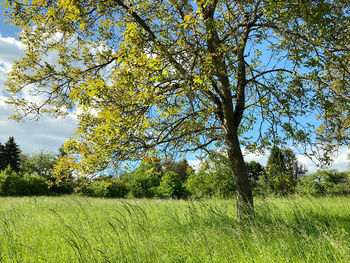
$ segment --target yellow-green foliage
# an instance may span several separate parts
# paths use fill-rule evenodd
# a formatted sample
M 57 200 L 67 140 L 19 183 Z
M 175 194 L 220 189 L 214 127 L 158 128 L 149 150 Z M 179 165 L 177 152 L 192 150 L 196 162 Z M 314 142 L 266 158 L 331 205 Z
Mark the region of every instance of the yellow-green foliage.
M 349 27 L 349 0 L 323 1 L 314 4 L 310 1 L 292 1 L 256 0 L 252 1 L 210 0 L 169 1 L 149 0 L 85 0 L 5 0 L 6 13 L 9 23 L 21 29 L 20 41 L 26 46 L 25 55 L 14 63 L 7 82 L 8 102 L 13 105 L 16 111 L 14 118 L 22 119 L 29 115 L 35 119 L 46 113 L 56 117 L 65 116 L 78 109 L 78 126 L 75 137 L 66 144 L 67 153 L 72 154 L 71 162 L 80 164 L 75 168 L 83 173 L 100 171 L 121 161 L 143 158 L 144 154 L 158 154 L 160 150 L 172 153 L 180 149 L 191 150 L 205 149 L 216 141 L 229 147 L 228 141 L 239 135 L 244 146 L 250 149 L 258 149 L 280 141 L 289 141 L 314 144 L 313 138 L 328 152 L 349 139 L 349 69 L 346 63 L 349 59 L 349 34 L 345 29 Z M 320 118 L 316 128 L 304 121 L 311 116 Z M 258 132 L 257 140 L 250 138 L 250 129 Z M 28 100 L 22 93 L 31 95 L 32 100 Z M 236 150 L 233 156 L 241 156 L 240 151 Z M 311 136 L 316 131 L 318 136 Z

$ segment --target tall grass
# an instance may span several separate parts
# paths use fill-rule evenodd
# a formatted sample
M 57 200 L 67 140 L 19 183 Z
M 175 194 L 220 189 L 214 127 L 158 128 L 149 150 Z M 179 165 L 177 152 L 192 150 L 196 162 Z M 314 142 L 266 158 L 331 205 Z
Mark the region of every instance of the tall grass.
M 314 198 L 295 197 L 287 199 L 274 199 L 256 200 L 255 219 L 245 223 L 237 223 L 235 219 L 236 214 L 234 200 L 186 201 L 164 200 L 120 200 L 77 197 L 44 197 L 0 198 L 0 262 L 318 262 L 350 262 L 350 197 Z

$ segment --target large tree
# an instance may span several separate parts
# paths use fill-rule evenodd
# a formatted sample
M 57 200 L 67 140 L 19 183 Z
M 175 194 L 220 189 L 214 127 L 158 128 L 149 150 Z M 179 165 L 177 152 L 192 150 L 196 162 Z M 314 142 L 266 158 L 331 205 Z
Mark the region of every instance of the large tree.
M 27 46 L 25 56 L 15 63 L 7 84 L 10 95 L 9 102 L 16 106 L 18 119 L 29 115 L 40 116 L 43 112 L 56 116 L 68 114 L 73 110 L 80 112 L 76 139 L 72 138 L 65 147 L 68 152 L 81 154 L 76 159 L 84 173 L 104 169 L 118 161 L 137 159 L 146 153 L 153 154 L 208 149 L 215 142 L 226 147 L 237 192 L 238 220 L 252 213 L 253 204 L 252 194 L 240 146 L 253 150 L 258 150 L 282 141 L 302 146 L 304 150 L 313 153 L 316 145 L 320 142 L 328 152 L 349 139 L 349 0 L 290 1 L 258 0 L 163 0 L 34 0 L 30 1 L 4 0 L 11 8 L 7 13 L 12 24 L 21 28 L 20 40 Z M 319 121 L 313 127 L 306 119 L 318 117 Z

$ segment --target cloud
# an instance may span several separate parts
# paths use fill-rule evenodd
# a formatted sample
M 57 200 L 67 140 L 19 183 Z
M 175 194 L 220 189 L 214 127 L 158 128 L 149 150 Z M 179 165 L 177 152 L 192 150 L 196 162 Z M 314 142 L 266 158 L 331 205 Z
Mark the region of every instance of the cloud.
M 257 154 L 248 152 L 243 149 L 242 151 L 244 156 L 244 160 L 247 162 L 255 161 L 263 165 L 264 166 L 266 166 L 268 158 L 268 154 L 264 153 L 265 154 Z
M 188 160 L 188 164 L 196 171 L 200 168 L 201 164 L 201 160 L 195 159 L 197 160 Z
M 10 71 L 13 63 L 13 61 L 18 59 L 22 56 L 24 55 L 25 45 L 16 39 L 12 37 L 2 37 L 0 33 L 0 74 L 3 75 L 3 72 L 7 72 L 6 73 Z
M 6 75 L 11 69 L 14 60 L 18 60 L 24 53 L 25 46 L 19 41 L 12 37 L 3 37 L 0 34 L 0 115 L 0 142 L 5 143 L 8 139 L 8 137 L 13 136 L 23 152 L 32 153 L 42 151 L 48 152 L 57 151 L 60 146 L 71 136 L 72 136 L 77 125 L 77 119 L 73 114 L 64 119 L 56 119 L 44 116 L 38 121 L 33 121 L 17 122 L 8 118 L 13 114 L 13 106 L 6 104 L 5 105 L 6 95 L 3 91 Z M 30 94 L 23 93 L 29 99 Z
M 72 136 L 77 125 L 77 121 L 74 115 L 68 115 L 68 117 L 64 119 L 56 119 L 45 116 L 38 121 L 29 121 L 19 122 L 9 119 L 9 117 L 13 112 L 13 107 L 4 103 L 4 97 L 0 97 L 0 142 L 5 143 L 8 139 L 8 137 L 13 136 L 23 152 L 30 153 L 43 151 L 48 152 L 56 152 L 61 145 L 71 136 Z
M 330 169 L 336 169 L 340 171 L 347 171 L 350 163 L 350 159 L 349 161 L 348 156 L 350 153 L 350 149 L 348 148 L 341 148 L 338 152 L 334 157 L 334 161 L 332 165 L 331 164 Z
M 336 169 L 339 171 L 346 171 L 348 170 L 348 166 L 350 162 L 347 158 L 350 153 L 350 149 L 348 148 L 340 148 L 337 154 L 334 155 L 332 164 L 327 168 L 330 169 Z M 308 171 L 308 173 L 312 173 L 317 171 L 317 169 L 320 169 L 313 160 L 306 156 L 301 154 L 297 154 L 296 157 L 300 164 L 302 164 Z M 243 150 L 245 161 L 250 162 L 250 161 L 254 161 L 258 162 L 263 165 L 266 166 L 269 154 L 271 154 L 267 151 L 266 150 L 265 154 L 260 155 L 249 153 L 248 153 Z
M 339 171 L 346 171 L 348 170 L 348 166 L 350 162 L 348 159 L 348 155 L 350 154 L 350 149 L 345 147 L 343 147 L 339 149 L 337 153 L 335 153 L 332 157 L 333 161 L 329 167 L 326 168 L 331 169 L 335 169 Z M 316 165 L 309 157 L 300 154 L 296 156 L 299 162 L 306 167 L 309 173 L 312 173 L 317 171 L 317 170 L 321 168 Z

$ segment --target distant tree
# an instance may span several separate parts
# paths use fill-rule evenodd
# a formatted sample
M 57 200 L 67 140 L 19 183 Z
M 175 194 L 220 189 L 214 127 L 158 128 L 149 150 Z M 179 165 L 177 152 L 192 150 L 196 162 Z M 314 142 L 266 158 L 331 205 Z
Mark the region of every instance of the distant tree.
M 19 195 L 24 192 L 25 188 L 23 181 L 23 180 L 11 167 L 7 167 L 7 168 L 0 172 L 0 195 L 2 196 Z
M 232 174 L 228 157 L 223 153 L 212 151 L 204 161 L 197 172 L 191 173 L 186 182 L 186 186 L 189 191 L 193 197 L 198 198 L 208 197 L 229 198 L 233 197 L 235 193 L 235 187 L 234 183 L 232 179 Z
M 45 181 L 45 179 L 40 177 L 31 175 L 27 173 L 20 175 L 14 171 L 9 165 L 8 168 L 0 172 L 0 196 L 9 196 L 14 195 L 18 196 L 29 195 L 45 195 L 49 194 L 48 186 Z
M 20 155 L 21 151 L 19 147 L 15 142 L 14 137 L 9 137 L 9 139 L 6 143 L 4 147 L 4 162 L 7 168 L 7 166 L 10 166 L 14 172 L 19 172 L 20 168 Z
M 187 160 L 185 159 L 182 160 L 177 162 L 165 160 L 163 164 L 165 172 L 166 171 L 170 171 L 175 173 L 178 174 L 182 182 L 185 182 L 191 171 L 192 170 L 193 172 L 193 168 L 189 165 Z
M 155 196 L 157 192 L 157 187 L 159 186 L 162 175 L 163 177 L 163 172 L 158 164 L 153 165 L 149 163 L 143 163 L 133 172 L 124 174 L 120 178 L 122 182 L 126 185 L 128 189 L 128 193 L 129 197 L 138 198 L 151 198 Z
M 254 193 L 254 189 L 257 187 L 257 183 L 259 179 L 259 177 L 263 176 L 264 177 L 266 176 L 265 169 L 261 164 L 255 161 L 250 161 L 252 162 L 246 162 L 247 171 L 248 175 L 253 191 Z
M 273 194 L 284 196 L 295 192 L 298 178 L 299 178 L 307 172 L 298 162 L 293 152 L 289 149 L 281 149 L 275 145 L 272 148 L 268 160 L 266 170 L 266 176 L 267 184 Z
M 299 163 L 294 153 L 291 149 L 287 148 L 288 149 L 284 149 L 283 153 L 284 151 L 286 169 L 291 172 L 291 173 L 295 180 L 297 180 L 304 176 L 307 172 L 307 170 L 303 165 Z
M 297 189 L 300 194 L 311 195 L 341 195 L 350 194 L 350 172 L 339 172 L 336 170 L 318 170 L 317 172 L 304 176 L 301 179 L 298 183 Z
M 187 196 L 187 192 L 184 186 L 183 185 L 180 175 L 174 172 L 170 171 L 165 173 L 161 179 L 160 185 L 159 186 L 157 190 L 157 193 L 159 197 L 168 198 L 173 198 L 177 199 L 184 198 Z
M 84 192 L 82 193 L 91 196 L 99 197 L 114 198 L 120 198 L 124 197 L 128 193 L 127 188 L 123 182 L 119 179 L 108 176 L 100 176 L 94 180 L 91 181 L 87 186 Z
M 4 168 L 5 170 L 7 166 L 5 158 L 4 145 L 3 146 L 0 142 L 0 171 L 4 170 Z
M 57 161 L 57 155 L 53 153 L 49 153 L 39 152 L 41 153 L 31 155 L 27 154 L 21 154 L 21 164 L 20 169 L 22 173 L 27 173 L 32 174 L 34 173 L 39 176 L 44 178 L 49 179 L 52 177 L 52 170 Z

